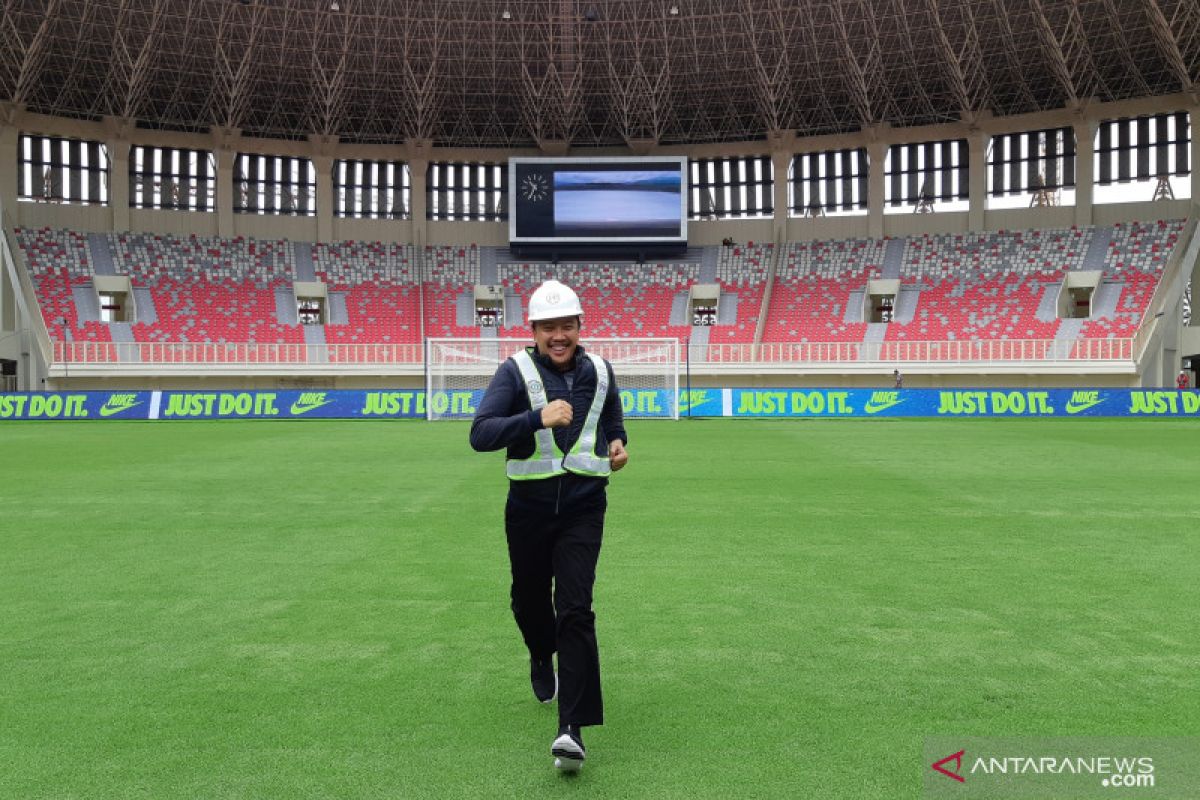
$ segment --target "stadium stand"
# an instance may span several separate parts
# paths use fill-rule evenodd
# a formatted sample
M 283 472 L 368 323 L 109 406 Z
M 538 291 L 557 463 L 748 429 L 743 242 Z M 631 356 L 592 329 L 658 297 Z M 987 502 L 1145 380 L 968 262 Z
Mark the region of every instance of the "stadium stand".
M 856 320 L 850 320 L 847 307 L 853 293 L 862 291 L 868 280 L 881 276 L 886 242 L 882 240 L 842 240 L 792 243 L 785 249 L 778 268 L 769 306 L 768 323 L 764 331 L 763 341 L 839 342 L 863 340 L 868 328 L 859 312 Z
M 1054 339 L 1060 320 L 1042 320 L 1036 315 L 1043 293 L 1061 282 L 1066 272 L 1081 267 L 1092 232 L 1071 228 L 909 237 L 901 272 L 902 285 L 918 289 L 920 294 L 914 317 L 909 322 L 897 321 L 888 326 L 886 341 L 914 340 L 935 341 L 998 339 Z
M 135 341 L 150 343 L 199 342 L 230 346 L 245 343 L 303 344 L 305 338 L 298 324 L 287 324 L 278 319 L 275 290 L 288 287 L 294 279 L 295 271 L 290 243 L 278 240 L 232 239 L 120 233 L 108 235 L 108 245 L 117 274 L 128 275 L 134 288 L 148 287 L 154 308 L 154 322 L 137 321 L 132 327 Z M 223 348 L 212 351 L 211 361 L 257 360 L 256 350 L 250 350 L 248 358 L 235 348 Z M 165 360 L 170 360 L 171 349 L 163 349 Z
M 676 337 L 684 340 L 690 333 L 690 322 L 679 318 L 673 325 L 672 312 L 678 296 L 686 295 L 690 286 L 696 282 L 697 265 L 687 262 L 664 263 L 594 263 L 580 264 L 510 263 L 497 265 L 500 282 L 508 291 L 520 298 L 527 298 L 541 282 L 553 278 L 575 287 L 586 310 L 585 332 L 590 337 Z M 520 316 L 509 316 L 510 325 L 501 331 L 504 336 L 525 336 L 526 329 Z
M 306 335 L 294 316 L 297 263 L 311 264 L 312 276 L 326 284 L 329 296 L 325 341 L 337 345 L 415 345 L 425 335 L 437 337 L 524 336 L 521 302 L 539 282 L 554 277 L 578 288 L 588 313 L 587 334 L 598 337 L 688 337 L 694 334 L 686 310 L 687 291 L 698 281 L 702 265 L 688 261 L 657 263 L 489 263 L 510 305 L 500 328 L 481 330 L 474 320 L 473 287 L 481 281 L 480 250 L 474 246 L 428 246 L 420 253 L 410 245 L 346 241 L 311 245 L 278 240 L 230 239 L 125 233 L 92 237 L 70 230 L 16 229 L 50 335 L 62 342 L 109 342 L 115 339 L 87 299 L 98 264 L 130 279 L 141 307 L 132 329 L 134 342 L 175 342 L 304 344 Z M 778 255 L 762 343 L 814 343 L 915 342 L 1120 338 L 1134 336 L 1185 224 L 1181 219 L 1112 226 L 910 236 L 904 239 L 856 239 L 788 243 Z M 709 348 L 752 343 L 772 274 L 773 244 L 749 243 L 708 252 L 725 303 L 737 306 L 710 328 Z M 1054 313 L 1054 299 L 1067 272 L 1099 268 L 1104 274 L 1091 317 L 1069 328 Z M 869 279 L 898 276 L 901 292 L 891 323 L 871 326 L 863 317 L 863 292 Z M 890 359 L 902 352 L 891 346 L 881 352 Z M 209 360 L 234 360 L 219 350 Z
M 717 266 L 717 281 L 723 296 L 737 297 L 737 323 L 716 325 L 710 333 L 709 340 L 710 345 L 729 343 L 750 343 L 754 341 L 770 271 L 771 260 L 774 255 L 774 245 L 750 242 L 743 245 L 734 245 L 721 248 Z
M 1092 338 L 1117 338 L 1133 336 L 1146 312 L 1168 257 L 1176 245 L 1185 225 L 1183 220 L 1160 220 L 1146 223 L 1118 223 L 1113 226 L 1105 267 L 1105 280 L 1122 288 L 1112 316 L 1089 320 L 1083 325 L 1082 336 Z
M 330 306 L 339 306 L 343 301 L 346 314 L 344 320 L 332 313 L 325 327 L 326 339 L 329 344 L 414 343 L 420 342 L 420 284 L 413 246 L 392 243 L 343 241 L 334 243 L 319 243 L 313 246 L 314 273 L 317 279 L 325 283 L 330 294 Z
M 16 237 L 24 255 L 50 337 L 56 341 L 111 342 L 111 336 L 107 325 L 97 320 L 83 320 L 78 313 L 73 294 L 75 288 L 91 289 L 93 270 L 89 254 L 87 236 L 77 232 L 45 228 L 36 230 L 16 228 Z
M 426 279 L 423 285 L 426 335 L 430 337 L 457 337 L 478 338 L 481 330 L 474 323 L 474 287 L 480 280 L 478 247 L 437 246 L 427 245 L 424 251 Z

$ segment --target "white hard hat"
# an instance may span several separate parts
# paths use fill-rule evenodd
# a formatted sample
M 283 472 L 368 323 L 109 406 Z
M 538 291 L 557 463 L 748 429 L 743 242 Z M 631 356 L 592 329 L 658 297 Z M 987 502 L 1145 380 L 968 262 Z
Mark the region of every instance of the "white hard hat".
M 580 302 L 575 292 L 560 282 L 554 280 L 550 280 L 545 282 L 534 291 L 530 299 L 528 309 L 528 322 L 575 316 L 582 316 L 583 312 Z

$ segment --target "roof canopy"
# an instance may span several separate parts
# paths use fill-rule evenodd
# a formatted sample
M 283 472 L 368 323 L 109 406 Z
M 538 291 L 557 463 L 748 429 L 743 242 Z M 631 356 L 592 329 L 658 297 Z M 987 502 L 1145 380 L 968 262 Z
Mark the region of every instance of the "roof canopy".
M 1079 104 L 1194 91 L 1200 75 L 1200 2 L 1191 0 L 533 0 L 0 0 L 0 98 L 34 112 L 77 118 L 125 117 L 147 127 L 197 131 L 220 127 L 268 137 L 336 136 L 347 142 L 426 140 L 444 146 L 497 147 L 683 144 L 761 139 L 770 132 L 794 130 L 801 136 L 855 131 L 881 122 L 899 127 L 1048 110 Z

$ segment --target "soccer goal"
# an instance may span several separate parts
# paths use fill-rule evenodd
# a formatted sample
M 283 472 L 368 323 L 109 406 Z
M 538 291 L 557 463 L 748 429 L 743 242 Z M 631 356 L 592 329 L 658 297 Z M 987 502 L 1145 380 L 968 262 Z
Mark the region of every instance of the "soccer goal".
M 527 339 L 428 338 L 426 342 L 425 362 L 426 416 L 428 420 L 471 419 L 498 366 L 507 358 L 533 342 Z M 679 373 L 679 340 L 674 338 L 594 338 L 580 341 L 586 349 L 606 359 L 613 365 L 626 417 L 678 419 Z

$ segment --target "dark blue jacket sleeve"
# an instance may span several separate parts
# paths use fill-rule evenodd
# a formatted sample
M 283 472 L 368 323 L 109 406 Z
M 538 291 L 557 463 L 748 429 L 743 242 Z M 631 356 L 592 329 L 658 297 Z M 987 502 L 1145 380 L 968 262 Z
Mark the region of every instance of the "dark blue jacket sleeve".
M 530 437 L 534 432 L 542 428 L 541 415 L 530 408 L 517 365 L 510 358 L 499 367 L 485 393 L 472 423 L 470 434 L 470 444 L 474 450 L 482 452 L 500 450 Z
M 618 438 L 627 445 L 628 437 L 623 424 L 623 410 L 619 394 L 619 390 L 613 369 L 610 364 L 607 364 L 610 380 L 608 394 L 601 414 L 600 425 L 608 442 Z

